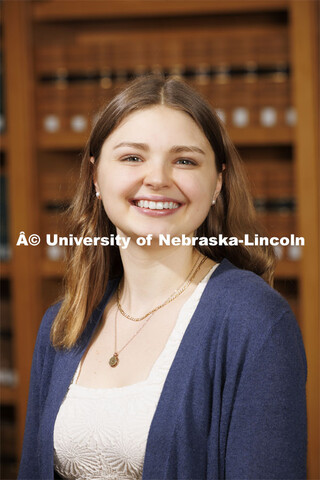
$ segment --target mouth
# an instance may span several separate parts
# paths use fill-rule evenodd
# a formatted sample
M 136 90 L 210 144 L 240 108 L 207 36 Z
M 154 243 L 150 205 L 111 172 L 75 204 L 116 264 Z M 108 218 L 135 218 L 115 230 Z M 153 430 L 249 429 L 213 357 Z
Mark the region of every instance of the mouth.
M 174 201 L 170 199 L 153 200 L 141 199 L 132 199 L 130 202 L 132 206 L 136 207 L 137 211 L 151 216 L 168 215 L 175 213 L 183 204 L 179 202 Z
M 134 200 L 132 203 L 136 206 L 140 208 L 148 209 L 153 210 L 173 210 L 178 208 L 182 205 L 181 204 L 176 202 L 170 201 L 158 201 L 138 200 Z

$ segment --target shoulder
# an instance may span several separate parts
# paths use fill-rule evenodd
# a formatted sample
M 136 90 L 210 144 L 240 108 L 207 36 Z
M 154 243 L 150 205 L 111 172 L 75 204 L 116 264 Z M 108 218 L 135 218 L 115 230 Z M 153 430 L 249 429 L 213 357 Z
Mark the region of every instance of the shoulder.
M 50 336 L 50 333 L 53 322 L 57 315 L 60 309 L 61 305 L 62 302 L 60 301 L 49 307 L 45 312 L 42 318 L 42 319 L 38 332 L 38 337 L 37 341 L 44 341 L 49 340 Z
M 253 351 L 261 348 L 268 339 L 273 336 L 275 331 L 287 341 L 296 341 L 302 345 L 301 332 L 289 305 L 286 300 L 260 277 L 252 272 L 239 269 L 226 260 L 223 261 L 210 278 L 208 285 L 209 289 L 208 296 L 216 306 L 212 309 L 213 315 L 210 323 L 215 322 L 215 333 L 219 335 L 220 341 L 223 337 L 225 342 L 234 349 L 248 348 Z
M 45 312 L 42 318 L 38 331 L 37 336 L 34 353 L 36 355 L 42 354 L 50 348 L 53 350 L 50 339 L 51 328 L 54 321 L 59 311 L 62 302 L 57 302 L 48 308 Z
M 262 317 L 267 316 L 278 317 L 287 312 L 291 312 L 290 306 L 284 298 L 260 277 L 251 271 L 243 270 L 236 267 L 227 260 L 223 260 L 210 279 L 211 286 L 210 290 L 212 295 L 214 290 L 218 292 L 221 307 L 228 309 L 229 314 L 256 316 Z

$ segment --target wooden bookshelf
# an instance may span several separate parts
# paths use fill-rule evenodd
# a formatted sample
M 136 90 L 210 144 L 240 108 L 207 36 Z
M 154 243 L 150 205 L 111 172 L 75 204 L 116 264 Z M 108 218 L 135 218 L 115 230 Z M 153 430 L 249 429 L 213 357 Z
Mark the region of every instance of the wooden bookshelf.
M 167 37 L 181 42 L 191 24 L 203 21 L 204 28 L 197 26 L 197 36 L 221 35 L 220 23 L 229 28 L 238 19 L 239 21 L 233 30 L 238 35 L 247 25 L 250 32 L 259 31 L 260 26 L 284 28 L 287 36 L 289 69 L 286 73 L 292 104 L 297 111 L 298 123 L 292 126 L 280 124 L 265 128 L 257 123 L 241 128 L 227 123 L 227 128 L 233 141 L 242 150 L 255 149 L 258 157 L 266 149 L 283 149 L 283 161 L 289 161 L 294 170 L 296 209 L 294 213 L 297 233 L 307 239 L 300 261 L 290 261 L 285 256 L 279 263 L 276 270 L 276 279 L 281 282 L 293 282 L 299 295 L 295 299 L 308 359 L 308 419 L 309 440 L 308 479 L 320 479 L 319 454 L 319 386 L 318 367 L 319 345 L 319 271 L 317 266 L 319 257 L 319 208 L 317 199 L 319 187 L 317 156 L 319 152 L 317 140 L 317 89 L 318 55 L 315 49 L 317 8 L 316 2 L 293 0 L 229 0 L 223 3 L 219 0 L 177 1 L 130 0 L 101 2 L 96 0 L 76 2 L 52 0 L 30 1 L 4 0 L 2 4 L 3 12 L 3 39 L 5 84 L 13 87 L 6 90 L 6 106 L 8 131 L 0 136 L 0 149 L 8 156 L 6 168 L 10 179 L 9 207 L 10 219 L 10 238 L 17 239 L 21 229 L 29 234 L 41 231 L 47 197 L 43 197 L 42 180 L 51 176 L 42 172 L 54 159 L 63 156 L 67 164 L 79 165 L 79 156 L 87 141 L 89 128 L 78 133 L 71 130 L 67 110 L 63 111 L 62 126 L 58 131 L 47 132 L 41 126 L 39 97 L 44 85 L 61 86 L 66 79 L 53 69 L 48 71 L 39 62 L 39 46 L 46 44 L 54 49 L 58 45 L 57 55 L 65 55 L 64 34 L 68 35 L 68 49 L 74 40 L 86 48 L 93 48 L 101 42 L 121 43 L 131 38 L 139 43 L 157 39 L 157 31 L 152 32 L 153 26 L 163 30 L 165 23 L 169 25 Z M 12 261 L 0 264 L 1 278 L 9 279 L 12 292 L 14 327 L 14 359 L 20 381 L 15 389 L 4 387 L 1 403 L 14 405 L 17 413 L 18 458 L 22 443 L 32 352 L 43 308 L 39 299 L 51 298 L 63 274 L 63 262 L 49 260 L 41 248 L 19 248 L 14 246 Z M 66 73 L 72 75 L 101 74 L 94 65 L 83 71 L 78 66 Z M 63 196 L 61 190 L 56 192 L 59 200 L 68 202 L 68 195 Z M 74 94 L 76 82 L 70 83 L 70 93 Z M 175 64 L 171 57 L 166 69 Z M 264 69 L 269 64 L 261 56 Z M 86 104 L 88 120 L 92 112 Z M 68 96 L 63 90 L 59 97 Z M 112 65 L 115 73 L 119 65 Z M 81 78 L 82 85 L 86 85 L 85 79 Z M 175 21 L 180 27 L 175 31 Z M 78 103 L 73 100 L 72 109 Z M 65 107 L 63 99 L 61 109 Z
M 58 9 L 55 1 L 43 2 L 42 1 L 34 2 L 33 9 L 33 18 L 37 21 L 78 20 L 85 20 L 102 18 L 137 17 L 153 17 L 161 15 L 168 16 L 194 15 L 198 14 L 203 15 L 214 13 L 237 13 L 254 11 L 265 12 L 272 10 L 284 10 L 288 8 L 289 0 L 259 0 L 259 2 L 231 0 L 227 2 L 220 2 L 219 0 L 193 1 L 187 1 L 183 3 L 178 1 L 172 2 L 160 0 L 156 2 L 149 0 L 141 0 L 133 2 L 130 0 L 122 0 L 121 3 L 115 0 L 104 2 L 93 0 L 90 1 L 86 0 L 77 5 L 66 1 L 61 3 Z

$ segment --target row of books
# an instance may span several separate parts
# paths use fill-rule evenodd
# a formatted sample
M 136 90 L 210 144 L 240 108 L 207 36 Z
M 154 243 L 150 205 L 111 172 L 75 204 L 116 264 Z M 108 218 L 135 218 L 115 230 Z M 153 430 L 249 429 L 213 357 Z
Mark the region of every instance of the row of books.
M 0 429 L 1 437 L 1 478 L 6 479 L 12 478 L 16 478 L 17 473 L 16 470 L 16 430 L 14 406 L 1 405 Z
M 13 370 L 13 362 L 12 341 L 12 337 L 11 333 L 7 332 L 1 332 L 0 337 L 0 372 L 2 371 L 9 370 Z
M 286 279 L 285 280 L 281 279 L 275 279 L 274 287 L 288 302 L 294 314 L 299 322 L 300 311 L 299 306 L 299 286 L 297 281 L 293 279 L 290 280 Z
M 0 261 L 6 261 L 10 259 L 11 255 L 11 251 L 9 243 L 8 216 L 7 198 L 8 198 L 7 180 L 7 176 L 1 172 L 0 177 Z
M 35 59 L 36 70 L 37 74 L 52 73 L 64 70 L 71 72 L 81 72 L 100 71 L 106 68 L 117 70 L 127 69 L 133 71 L 138 71 L 142 68 L 155 69 L 170 69 L 177 65 L 182 65 L 186 69 L 199 65 L 217 66 L 226 64 L 237 66 L 254 64 L 263 65 L 271 65 L 288 62 L 289 57 L 288 44 L 288 32 L 285 26 L 238 27 L 220 28 L 191 25 L 187 28 L 166 28 L 166 26 L 139 29 L 132 26 L 118 32 L 114 27 L 108 31 L 105 26 L 97 25 L 92 29 L 75 28 L 71 31 L 63 26 L 59 26 L 60 30 L 46 28 L 38 37 L 36 42 Z
M 11 306 L 10 298 L 3 288 L 1 288 L 0 297 L 0 334 L 3 332 L 10 332 L 12 328 Z M 2 279 L 1 284 L 6 283 L 7 283 L 4 279 L 3 281 Z
M 215 94 L 238 97 L 239 93 L 256 98 L 264 103 L 275 98 L 286 100 L 290 97 L 291 87 L 289 72 L 285 66 L 278 69 L 241 71 L 230 70 L 226 67 L 213 74 L 206 69 L 191 72 L 175 71 L 173 73 L 165 72 L 165 76 L 171 76 L 178 77 L 191 84 L 196 88 L 203 88 L 206 93 L 214 96 Z M 93 97 L 101 95 L 105 96 L 109 90 L 117 89 L 129 80 L 138 76 L 126 71 L 109 72 L 105 71 L 95 75 L 73 76 L 68 74 L 44 77 L 37 85 L 37 99 L 49 99 L 56 96 L 65 100 L 74 98 L 81 99 L 82 95 Z
M 57 207 L 58 209 L 69 203 L 75 193 L 79 176 L 81 157 L 73 153 L 61 152 L 57 154 L 54 152 L 42 152 L 39 158 L 39 196 L 42 205 L 46 205 L 49 212 L 55 212 Z M 49 208 L 51 204 L 53 208 Z
M 16 378 L 14 370 L 13 357 L 13 347 L 12 324 L 12 315 L 10 295 L 10 283 L 8 279 L 1 279 L 0 286 L 0 385 L 14 385 L 16 381 Z
M 280 210 L 292 208 L 291 202 L 295 194 L 294 167 L 292 161 L 288 160 L 273 158 L 266 158 L 249 161 L 245 161 L 245 166 L 249 179 L 253 195 L 256 200 L 256 207 L 260 209 L 271 209 Z M 269 203 L 276 199 L 277 203 Z M 264 204 L 268 201 L 269 205 Z
M 254 126 L 261 126 L 266 128 L 278 126 L 293 126 L 296 122 L 296 113 L 292 105 L 290 84 L 287 80 L 279 82 L 269 76 L 252 82 L 237 78 L 223 83 L 216 83 L 210 82 L 206 83 L 188 82 L 205 96 L 217 111 L 222 120 L 228 125 L 240 128 Z M 50 133 L 63 132 L 89 132 L 96 119 L 97 113 L 112 97 L 119 90 L 119 85 L 111 85 L 107 88 L 103 88 L 99 82 L 89 82 L 85 84 L 41 84 L 37 91 L 37 112 L 38 128 L 42 131 Z
M 3 133 L 5 130 L 5 123 L 4 98 L 3 74 L 3 60 L 2 51 L 0 47 L 0 133 Z
M 215 109 L 217 114 L 227 127 L 244 128 L 256 127 L 269 128 L 284 126 L 292 127 L 296 125 L 297 119 L 296 110 L 290 106 L 286 108 L 281 107 L 267 106 L 260 109 L 256 109 L 245 106 L 240 106 L 233 108 L 225 108 L 221 106 Z M 38 115 L 37 122 L 38 131 L 51 134 L 64 133 L 84 133 L 89 134 L 98 117 L 98 114 L 88 114 L 87 109 L 85 112 L 76 107 L 62 113 L 53 108 L 46 111 L 42 108 Z
M 142 66 L 133 70 L 127 68 L 123 69 L 113 70 L 109 67 L 105 67 L 101 70 L 97 70 L 78 72 L 74 72 L 61 68 L 56 71 L 39 75 L 38 80 L 40 83 L 60 83 L 58 85 L 78 83 L 99 82 L 104 88 L 108 88 L 114 83 L 131 80 L 133 78 L 145 74 L 158 74 L 166 77 L 171 76 L 178 76 L 188 81 L 195 81 L 200 84 L 205 84 L 210 82 L 219 83 L 226 83 L 232 79 L 239 77 L 252 84 L 257 79 L 263 77 L 270 77 L 279 81 L 286 79 L 290 72 L 290 68 L 288 64 L 281 63 L 274 65 L 262 66 L 251 62 L 246 65 L 240 66 L 235 66 L 224 64 L 214 67 L 204 63 L 195 65 L 191 67 L 187 67 L 181 64 L 175 64 L 169 69 L 163 68 L 159 65 L 153 68 Z

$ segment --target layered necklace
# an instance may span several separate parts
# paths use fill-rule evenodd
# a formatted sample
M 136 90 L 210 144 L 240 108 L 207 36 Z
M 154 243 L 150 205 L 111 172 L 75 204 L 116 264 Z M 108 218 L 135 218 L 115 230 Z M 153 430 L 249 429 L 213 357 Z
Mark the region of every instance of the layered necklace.
M 143 329 L 155 312 L 167 305 L 173 301 L 185 291 L 189 286 L 197 273 L 208 257 L 200 255 L 196 261 L 190 272 L 187 277 L 182 286 L 175 290 L 165 301 L 142 316 L 140 317 L 134 317 L 126 313 L 123 308 L 120 301 L 120 283 L 117 289 L 116 296 L 117 309 L 115 317 L 115 345 L 114 352 L 109 361 L 109 365 L 113 368 L 119 364 L 119 355 L 127 346 L 140 332 Z M 147 320 L 145 322 L 136 332 L 120 350 L 117 349 L 117 321 L 118 311 L 126 318 L 134 322 L 139 322 L 145 319 Z

